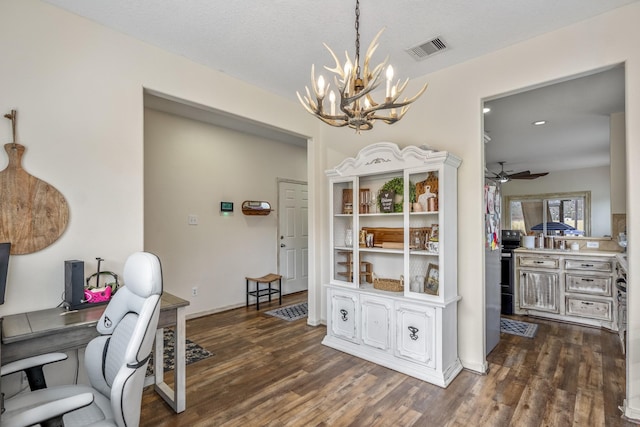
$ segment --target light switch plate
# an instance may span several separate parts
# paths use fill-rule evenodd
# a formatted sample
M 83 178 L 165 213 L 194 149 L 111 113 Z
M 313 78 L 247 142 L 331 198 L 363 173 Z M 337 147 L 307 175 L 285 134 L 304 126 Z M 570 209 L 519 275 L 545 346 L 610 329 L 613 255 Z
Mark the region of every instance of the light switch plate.
M 191 215 L 188 215 L 188 224 L 191 225 L 198 225 L 198 216 L 193 214 L 189 214 Z

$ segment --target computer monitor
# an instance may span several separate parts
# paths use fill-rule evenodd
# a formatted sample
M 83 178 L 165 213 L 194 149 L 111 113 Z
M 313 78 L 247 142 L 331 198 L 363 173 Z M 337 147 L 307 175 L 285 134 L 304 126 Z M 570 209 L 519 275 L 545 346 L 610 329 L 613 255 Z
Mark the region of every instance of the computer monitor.
M 11 243 L 0 243 L 0 305 L 4 304 L 5 298 L 6 285 L 8 272 L 8 266 L 10 253 Z

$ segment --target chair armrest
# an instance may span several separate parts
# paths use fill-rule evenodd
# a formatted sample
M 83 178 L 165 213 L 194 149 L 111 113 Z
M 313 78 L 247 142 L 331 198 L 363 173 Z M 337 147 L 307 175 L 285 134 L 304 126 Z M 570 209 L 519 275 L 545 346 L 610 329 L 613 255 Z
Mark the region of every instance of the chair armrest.
M 42 366 L 67 359 L 67 354 L 63 353 L 49 353 L 19 360 L 5 364 L 0 367 L 0 376 L 3 376 L 35 367 Z
M 46 403 L 42 405 L 34 407 L 18 413 L 12 413 L 8 416 L 3 417 L 2 422 L 2 427 L 26 427 L 41 423 L 54 418 L 59 417 L 67 413 L 89 405 L 93 402 L 94 398 L 93 393 L 82 393 L 77 395 Z

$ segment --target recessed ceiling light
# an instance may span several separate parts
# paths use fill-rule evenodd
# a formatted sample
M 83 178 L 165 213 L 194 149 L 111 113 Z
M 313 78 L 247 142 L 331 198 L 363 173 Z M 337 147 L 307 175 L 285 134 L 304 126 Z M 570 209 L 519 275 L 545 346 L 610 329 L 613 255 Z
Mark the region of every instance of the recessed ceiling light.
M 483 109 L 483 113 L 485 114 L 490 112 L 491 110 L 491 108 L 489 107 L 484 107 Z
M 547 121 L 545 120 L 537 120 L 539 121 L 534 121 L 532 124 L 532 125 L 537 126 L 539 126 L 547 124 Z

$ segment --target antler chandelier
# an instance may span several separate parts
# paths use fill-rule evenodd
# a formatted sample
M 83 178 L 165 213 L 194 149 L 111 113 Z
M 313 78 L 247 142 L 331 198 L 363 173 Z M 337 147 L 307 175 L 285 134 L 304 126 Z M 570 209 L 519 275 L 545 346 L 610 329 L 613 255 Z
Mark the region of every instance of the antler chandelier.
M 345 51 L 346 60 L 343 67 L 336 55 L 326 43 L 322 43 L 329 51 L 336 63 L 335 68 L 323 67 L 327 70 L 335 74 L 334 80 L 339 96 L 337 101 L 335 91 L 329 89 L 331 84 L 325 83 L 323 75 L 319 76 L 316 83 L 314 64 L 311 69 L 311 79 L 314 97 L 310 93 L 309 87 L 305 87 L 306 95 L 302 96 L 297 92 L 298 99 L 306 110 L 322 121 L 332 126 L 339 127 L 349 126 L 358 132 L 372 129 L 375 121 L 379 120 L 391 125 L 400 120 L 410 108 L 410 104 L 419 98 L 427 88 L 427 83 L 414 97 L 401 101 L 397 101 L 408 84 L 408 78 L 401 85 L 399 80 L 393 85 L 393 69 L 391 65 L 387 65 L 388 57 L 381 63 L 371 70 L 370 66 L 371 58 L 378 46 L 377 42 L 384 29 L 380 30 L 371 43 L 365 56 L 362 72 L 360 67 L 359 0 L 357 0 L 355 10 L 356 48 L 355 57 L 352 62 Z M 371 94 L 381 83 L 381 73 L 386 67 L 386 91 L 384 101 L 379 104 L 374 101 Z M 329 112 L 325 110 L 323 103 L 328 92 L 329 98 Z M 340 111 L 336 113 L 336 106 Z

